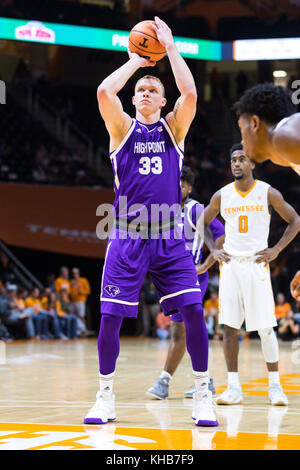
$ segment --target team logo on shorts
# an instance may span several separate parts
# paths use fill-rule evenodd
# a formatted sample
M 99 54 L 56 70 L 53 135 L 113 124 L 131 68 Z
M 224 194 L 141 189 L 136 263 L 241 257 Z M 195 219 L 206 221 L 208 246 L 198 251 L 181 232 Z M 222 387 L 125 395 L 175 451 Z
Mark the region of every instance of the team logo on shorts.
M 106 285 L 104 289 L 107 294 L 111 297 L 115 297 L 116 296 L 120 293 L 120 289 L 116 286 L 110 285 Z

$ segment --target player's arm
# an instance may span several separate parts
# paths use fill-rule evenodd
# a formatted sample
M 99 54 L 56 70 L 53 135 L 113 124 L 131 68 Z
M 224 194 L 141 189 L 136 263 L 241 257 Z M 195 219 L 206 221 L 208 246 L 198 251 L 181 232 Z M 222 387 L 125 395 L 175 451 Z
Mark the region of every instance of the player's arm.
M 215 264 L 216 260 L 212 254 L 213 253 L 210 253 L 202 264 L 200 264 L 196 265 L 197 275 L 202 274 L 212 267 Z M 224 243 L 225 237 L 225 235 L 223 234 L 215 240 L 215 245 L 217 250 L 218 250 L 222 249 Z
M 281 126 L 274 133 L 273 138 L 274 146 L 278 154 L 282 155 L 282 157 L 292 163 L 296 164 L 300 164 L 300 114 L 298 113 L 289 118 L 289 120 Z
M 131 122 L 130 116 L 124 112 L 121 102 L 117 95 L 131 77 L 140 67 L 152 66 L 156 64 L 136 54 L 129 53 L 130 57 L 128 61 L 102 81 L 97 90 L 97 97 L 100 113 L 104 121 L 111 138 L 121 141 L 130 128 Z
M 166 116 L 166 119 L 173 133 L 178 144 L 183 147 L 184 139 L 195 116 L 196 110 L 197 92 L 193 76 L 189 68 L 177 49 L 170 29 L 167 24 L 157 17 L 155 17 L 157 36 L 160 42 L 166 49 L 177 87 L 180 93 L 180 96 L 176 102 L 173 111 Z
M 221 190 L 218 190 L 212 197 L 208 206 L 205 208 L 203 218 L 204 216 L 204 227 L 205 243 L 209 249 L 214 259 L 220 263 L 224 262 L 226 263 L 230 261 L 230 257 L 222 248 L 218 249 L 215 242 L 214 242 L 212 233 L 209 226 L 212 222 L 218 215 L 220 211 L 221 201 Z
M 290 284 L 290 290 L 292 297 L 296 299 L 298 301 L 300 301 L 300 271 L 298 271 L 295 275 Z
M 268 203 L 288 224 L 288 225 L 281 238 L 275 245 L 274 247 L 268 248 L 257 253 L 256 263 L 261 263 L 263 262 L 268 263 L 276 259 L 279 254 L 295 237 L 299 233 L 300 229 L 300 217 L 291 205 L 286 202 L 280 192 L 274 188 L 270 187 L 268 191 Z

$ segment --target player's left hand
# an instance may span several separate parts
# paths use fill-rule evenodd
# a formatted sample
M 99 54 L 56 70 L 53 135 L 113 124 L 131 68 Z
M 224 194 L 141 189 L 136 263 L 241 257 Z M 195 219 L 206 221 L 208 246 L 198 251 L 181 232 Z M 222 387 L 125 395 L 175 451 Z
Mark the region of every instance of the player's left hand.
M 255 261 L 257 263 L 263 263 L 267 264 L 276 259 L 279 253 L 279 251 L 274 248 L 267 248 L 267 249 L 260 251 L 254 254 L 257 256 L 257 257 Z
M 158 17 L 156 15 L 154 18 L 156 24 L 153 25 L 155 29 L 159 42 L 167 49 L 169 46 L 174 44 L 174 40 L 173 37 L 172 32 L 168 25 Z
M 153 67 L 157 64 L 155 63 L 157 62 L 151 61 L 147 58 L 139 55 L 130 51 L 128 47 L 127 51 L 130 59 L 136 61 L 139 67 L 143 68 L 144 67 Z

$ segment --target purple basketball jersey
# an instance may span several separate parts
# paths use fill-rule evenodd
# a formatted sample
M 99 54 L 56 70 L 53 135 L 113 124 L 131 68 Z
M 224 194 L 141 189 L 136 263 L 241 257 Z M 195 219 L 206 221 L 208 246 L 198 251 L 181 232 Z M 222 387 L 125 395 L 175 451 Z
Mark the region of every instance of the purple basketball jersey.
M 114 184 L 115 198 L 114 205 L 116 217 L 132 220 L 139 216 L 139 220 L 147 222 L 163 220 L 165 215 L 157 214 L 156 208 L 153 211 L 153 205 L 160 205 L 164 204 L 168 207 L 174 206 L 176 213 L 181 202 L 181 193 L 180 180 L 183 157 L 183 151 L 178 147 L 168 123 L 162 118 L 156 123 L 147 125 L 133 119 L 132 124 L 127 134 L 117 149 L 110 154 L 115 179 Z M 167 209 L 166 220 L 170 213 Z M 137 206 L 142 205 L 143 209 Z
M 203 241 L 199 235 L 196 231 L 197 222 L 201 215 L 205 207 L 197 201 L 193 199 L 189 199 L 186 203 L 182 209 L 181 214 L 182 223 L 184 236 L 186 244 L 186 247 L 190 252 L 193 258 L 194 264 L 200 263 L 202 258 Z M 226 232 L 223 225 L 218 219 L 214 219 L 209 226 L 212 233 L 213 239 L 214 241 Z

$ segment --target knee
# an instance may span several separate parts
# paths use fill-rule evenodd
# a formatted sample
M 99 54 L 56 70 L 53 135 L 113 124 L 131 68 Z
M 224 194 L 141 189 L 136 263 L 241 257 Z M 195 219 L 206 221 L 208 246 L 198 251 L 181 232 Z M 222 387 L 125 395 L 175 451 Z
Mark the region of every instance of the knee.
M 232 339 L 238 336 L 240 330 L 227 326 L 229 325 L 224 325 L 224 339 Z
M 171 336 L 174 343 L 176 343 L 185 342 L 186 338 L 184 322 L 172 322 L 171 325 Z
M 258 330 L 258 333 L 262 341 L 263 340 L 268 340 L 275 336 L 275 332 L 274 332 L 273 328 L 265 328 L 267 329 Z

